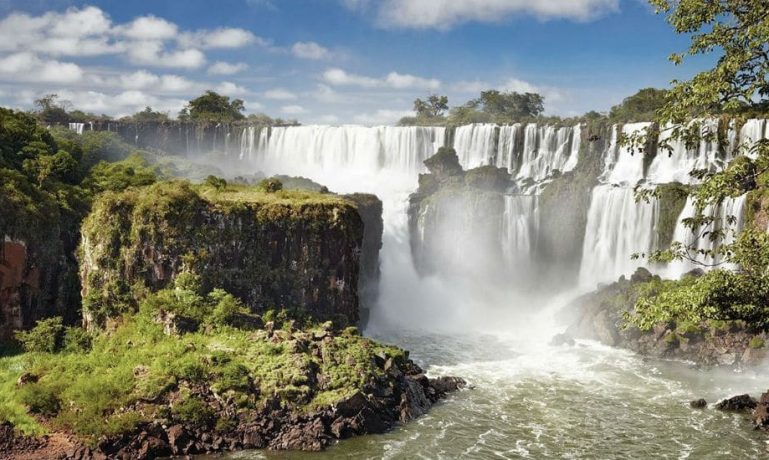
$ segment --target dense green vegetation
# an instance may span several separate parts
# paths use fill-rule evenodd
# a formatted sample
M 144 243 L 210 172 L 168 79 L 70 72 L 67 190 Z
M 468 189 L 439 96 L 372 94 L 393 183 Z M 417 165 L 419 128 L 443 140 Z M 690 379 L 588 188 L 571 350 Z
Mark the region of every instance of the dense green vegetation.
M 71 431 L 93 443 L 101 436 L 127 432 L 141 422 L 156 419 L 205 426 L 214 429 L 226 428 L 229 421 L 214 419 L 214 413 L 198 395 L 212 392 L 224 400 L 235 402 L 241 412 L 255 411 L 273 403 L 309 409 L 325 405 L 349 395 L 382 375 L 383 371 L 374 364 L 375 356 L 405 360 L 403 350 L 377 344 L 360 336 L 353 327 L 334 334 L 333 325 L 294 321 L 284 312 L 268 312 L 263 319 L 274 321 L 274 331 L 251 327 L 255 322 L 242 321 L 242 315 L 251 316 L 237 299 L 219 289 L 204 294 L 193 277 L 180 277 L 175 287 L 159 291 L 145 300 L 137 314 L 125 316 L 113 333 L 87 337 L 66 334 L 63 338 L 60 321 L 56 319 L 40 322 L 36 328 L 22 336 L 28 354 L 0 358 L 0 420 L 8 420 L 24 433 L 42 433 L 52 429 Z M 200 324 L 196 331 L 167 335 L 161 318 L 164 312 L 194 317 Z M 17 381 L 22 374 L 26 383 L 20 386 Z
M 699 325 L 709 321 L 743 321 L 750 329 L 765 330 L 769 328 L 769 239 L 766 233 L 766 222 L 758 223 L 757 216 L 765 216 L 766 196 L 769 191 L 769 143 L 761 140 L 751 147 L 750 156 L 740 156 L 723 171 L 692 171 L 692 175 L 703 183 L 693 191 L 698 215 L 683 222 L 695 234 L 718 242 L 735 232 L 736 217 L 732 216 L 712 229 L 715 218 L 704 213 L 707 206 L 718 206 L 726 199 L 748 193 L 748 223 L 733 244 L 719 246 L 714 250 L 705 250 L 674 241 L 669 249 L 652 253 L 651 261 L 694 260 L 717 257 L 738 267 L 736 271 L 716 269 L 700 277 L 686 277 L 679 281 L 664 282 L 655 281 L 643 286 L 644 291 L 635 304 L 635 311 L 628 315 L 628 321 L 646 331 L 656 324 L 669 323 Z M 729 0 L 714 2 L 650 0 L 660 13 L 666 13 L 674 31 L 691 36 L 691 44 L 686 53 L 671 55 L 672 62 L 679 63 L 686 57 L 712 53 L 720 54 L 714 67 L 699 73 L 689 80 L 673 82 L 673 88 L 665 94 L 665 104 L 655 109 L 659 123 L 685 124 L 671 133 L 672 138 L 696 143 L 700 137 L 700 126 L 695 123 L 686 124 L 693 117 L 704 117 L 727 113 L 749 114 L 765 110 L 769 93 L 769 58 L 767 54 L 769 39 L 769 21 L 765 3 L 760 0 L 736 1 Z
M 223 122 L 230 122 L 244 119 L 246 117 L 242 113 L 245 109 L 244 101 L 240 99 L 230 100 L 229 96 L 224 96 L 209 90 L 202 95 L 190 101 L 188 105 L 179 113 L 179 119 L 183 121 L 189 120 L 194 121 Z

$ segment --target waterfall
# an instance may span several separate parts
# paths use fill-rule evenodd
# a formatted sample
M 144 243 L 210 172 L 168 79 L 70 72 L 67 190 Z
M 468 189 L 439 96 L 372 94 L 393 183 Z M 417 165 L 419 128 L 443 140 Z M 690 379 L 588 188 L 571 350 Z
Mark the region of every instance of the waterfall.
M 581 140 L 581 129 L 579 125 L 567 127 L 539 126 L 533 122 L 524 127 L 520 124 L 507 125 L 475 124 L 458 127 L 455 134 L 454 145 L 462 166 L 466 169 L 489 165 L 505 168 L 520 179 L 530 179 L 538 182 L 547 179 L 556 169 L 563 172 L 572 170 L 577 166 L 579 148 Z
M 473 124 L 458 127 L 455 132 L 454 147 L 462 165 L 465 169 L 469 169 L 494 163 L 493 160 L 496 154 L 495 145 L 495 135 L 497 131 L 497 125 L 491 124 Z
M 657 201 L 636 201 L 634 189 L 606 184 L 595 187 L 592 193 L 583 248 L 583 257 L 580 269 L 580 286 L 593 288 L 596 283 L 613 281 L 620 275 L 629 275 L 639 266 L 644 265 L 643 261 L 630 260 L 634 253 L 648 253 L 656 247 L 657 236 L 655 230 L 656 224 L 659 214 L 659 205 Z
M 357 172 L 374 173 L 383 169 L 387 169 L 413 175 L 424 170 L 423 161 L 434 154 L 445 141 L 445 128 L 417 127 L 370 127 L 347 126 L 340 127 L 324 126 L 299 126 L 295 127 L 257 128 L 252 127 L 245 129 L 241 141 L 240 157 L 250 160 L 267 171 L 285 170 L 288 165 L 296 173 L 310 175 L 321 171 L 342 173 L 351 169 Z
M 496 166 L 507 169 L 510 173 L 514 173 L 518 167 L 518 148 L 522 138 L 522 125 L 518 123 L 500 127 L 498 145 L 496 159 Z
M 741 153 L 749 154 L 751 149 L 757 141 L 769 138 L 769 123 L 764 119 L 750 119 L 743 125 L 740 131 L 739 140 L 740 144 L 747 150 Z
M 502 235 L 503 239 L 502 244 L 504 259 L 508 269 L 514 274 L 519 274 L 530 269 L 533 262 L 533 252 L 539 228 L 539 213 L 537 196 L 529 195 L 505 195 L 504 200 L 504 212 L 502 224 L 503 228 Z
M 530 178 L 536 181 L 544 180 L 556 170 L 564 171 L 566 166 L 570 161 L 574 151 L 573 140 L 577 142 L 576 150 L 578 151 L 579 137 L 579 128 L 565 127 L 557 128 L 549 126 L 544 126 L 539 128 L 535 125 L 529 125 L 526 132 L 527 136 L 524 148 L 524 157 L 518 177 L 523 178 Z M 576 155 L 574 159 L 566 170 L 572 170 L 576 165 Z
M 719 145 L 717 137 L 719 123 L 719 119 L 708 119 L 691 122 L 700 124 L 700 131 L 702 138 L 694 148 L 687 148 L 686 143 L 680 139 L 673 139 L 673 125 L 667 125 L 661 129 L 659 141 L 660 145 L 667 144 L 673 150 L 667 151 L 661 147 L 650 166 L 647 180 L 658 184 L 676 182 L 685 184 L 693 182 L 693 178 L 688 174 L 695 169 L 706 169 L 712 171 L 721 168 L 723 163 L 719 158 Z
M 411 315 L 414 306 L 426 297 L 442 298 L 428 314 L 449 316 L 463 310 L 471 292 L 475 295 L 497 282 L 509 289 L 529 286 L 538 264 L 535 249 L 541 232 L 539 194 L 557 171 L 573 171 L 578 165 L 584 130 L 579 125 L 568 127 L 518 123 L 509 125 L 475 124 L 456 128 L 451 137 L 443 127 L 376 127 L 342 126 L 249 127 L 233 132 L 234 155 L 264 174 L 284 174 L 308 177 L 339 193 L 364 192 L 377 194 L 384 202 L 385 235 L 382 262 L 383 302 L 403 315 Z M 651 159 L 621 142 L 621 137 L 645 134 L 651 123 L 635 123 L 612 127 L 610 143 L 603 153 L 603 166 L 598 185 L 590 192 L 578 278 L 581 287 L 594 287 L 596 283 L 614 281 L 621 275 L 630 275 L 636 267 L 647 264 L 646 260 L 631 260 L 631 255 L 659 249 L 657 226 L 661 216 L 658 200 L 636 202 L 634 189 L 640 184 L 648 186 L 672 182 L 693 183 L 689 175 L 691 168 L 721 169 L 741 142 L 753 143 L 769 135 L 766 121 L 750 120 L 738 130 L 733 122 L 728 129 L 728 144 L 722 153 L 716 139 L 706 139 L 691 148 L 670 138 L 669 129 L 662 128 L 659 143 L 670 143 L 671 152 L 661 151 Z M 507 169 L 527 194 L 463 196 L 462 192 L 428 202 L 417 219 L 414 238 L 411 242 L 406 214 L 409 194 L 416 189 L 418 175 L 426 171 L 423 162 L 448 142 L 455 147 L 463 168 L 490 165 Z M 681 221 L 691 215 L 693 205 L 690 199 L 679 217 L 674 239 L 706 249 L 718 244 L 701 237 L 696 242 Z M 741 197 L 708 212 L 721 216 L 738 215 L 741 224 L 745 198 Z M 694 267 L 690 264 L 678 263 L 653 267 L 658 274 L 677 277 Z M 702 120 L 702 133 L 717 133 L 719 120 Z M 432 270 L 421 270 L 412 257 L 411 243 L 415 244 L 413 257 L 425 259 Z
M 622 184 L 632 186 L 644 179 L 644 153 L 626 143 L 621 143 L 620 133 L 626 137 L 644 135 L 652 123 L 630 123 L 623 126 L 615 125 L 612 129 L 611 142 L 605 156 L 604 169 L 602 179 L 606 182 L 614 184 Z
M 82 135 L 84 131 L 85 125 L 85 123 L 69 123 L 68 126 L 69 130 L 76 132 L 78 135 Z
M 701 250 L 712 251 L 722 244 L 730 244 L 734 242 L 736 233 L 742 230 L 744 223 L 745 204 L 747 193 L 736 198 L 727 198 L 718 206 L 708 205 L 703 211 L 704 216 L 715 218 L 713 222 L 694 231 L 684 225 L 684 219 L 695 217 L 696 211 L 694 199 L 690 196 L 687 200 L 685 206 L 680 215 L 674 233 L 673 241 L 678 241 L 689 247 L 693 248 L 695 252 L 690 254 L 695 260 L 681 260 L 670 263 L 664 272 L 665 276 L 674 279 L 680 278 L 684 274 L 696 268 L 708 269 L 717 266 L 724 266 L 724 268 L 735 268 L 730 265 L 724 265 L 724 259 L 721 254 L 717 254 L 713 257 L 707 257 L 695 251 Z M 708 236 L 715 230 L 724 230 L 724 226 L 732 228 L 727 231 L 723 240 L 713 240 Z M 727 221 L 731 215 L 735 220 L 734 225 L 728 226 Z

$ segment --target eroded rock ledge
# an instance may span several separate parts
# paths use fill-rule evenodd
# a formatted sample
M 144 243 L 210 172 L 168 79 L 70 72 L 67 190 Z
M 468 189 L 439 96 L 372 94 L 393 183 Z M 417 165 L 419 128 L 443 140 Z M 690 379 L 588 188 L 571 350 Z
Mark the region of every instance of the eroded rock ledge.
M 656 324 L 651 331 L 643 331 L 633 326 L 627 326 L 624 315 L 633 311 L 638 295 L 636 287 L 653 280 L 653 275 L 641 267 L 629 280 L 623 277 L 617 282 L 601 287 L 596 291 L 579 298 L 562 311 L 561 320 L 569 326 L 564 335 L 555 338 L 561 343 L 570 339 L 584 339 L 595 340 L 607 345 L 628 349 L 643 355 L 694 362 L 699 365 L 708 367 L 719 366 L 736 368 L 761 364 L 769 355 L 766 345 L 768 338 L 767 333 L 751 329 L 742 321 L 722 321 L 699 325 L 695 328 L 686 325 L 668 324 Z M 686 276 L 700 276 L 700 272 L 696 271 Z

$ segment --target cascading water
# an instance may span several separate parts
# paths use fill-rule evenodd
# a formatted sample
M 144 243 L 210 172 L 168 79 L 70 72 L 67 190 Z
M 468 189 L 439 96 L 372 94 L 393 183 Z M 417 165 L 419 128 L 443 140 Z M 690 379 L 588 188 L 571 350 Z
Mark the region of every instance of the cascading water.
M 607 183 L 618 184 L 631 187 L 639 183 L 644 177 L 644 154 L 636 149 L 630 144 L 621 142 L 620 134 L 630 138 L 635 135 L 644 135 L 652 123 L 632 123 L 621 126 L 615 125 L 612 129 L 612 136 L 610 145 L 606 153 L 604 164 L 604 171 L 602 176 L 602 180 Z
M 730 244 L 734 241 L 736 233 L 742 230 L 744 223 L 745 202 L 748 195 L 743 195 L 736 198 L 727 198 L 718 206 L 708 206 L 703 210 L 702 215 L 714 218 L 713 222 L 694 231 L 683 224 L 685 219 L 695 217 L 696 213 L 695 201 L 692 197 L 688 198 L 679 218 L 674 234 L 673 241 L 677 241 L 692 249 L 688 259 L 672 262 L 664 271 L 665 276 L 672 279 L 678 279 L 684 274 L 694 269 L 712 267 L 735 268 L 725 264 L 723 255 L 717 253 L 712 257 L 704 255 L 698 251 L 714 251 L 720 244 Z M 723 231 L 725 238 L 714 240 L 711 236 L 713 231 Z M 735 220 L 733 225 L 725 225 L 731 217 Z
M 499 215 L 487 216 L 497 229 L 492 245 L 503 262 L 499 268 L 508 288 L 500 296 L 497 287 L 488 281 L 499 277 L 481 264 L 476 253 L 486 251 L 466 242 L 466 233 L 478 231 L 466 216 L 478 216 L 478 209 L 492 206 L 482 200 L 454 204 L 455 213 L 437 213 L 425 207 L 420 241 L 443 237 L 451 248 L 437 265 L 457 264 L 471 269 L 453 278 L 441 271 L 419 275 L 412 258 L 407 215 L 409 193 L 414 192 L 423 161 L 445 143 L 447 136 L 442 128 L 295 127 L 242 130 L 240 157 L 267 174 L 304 175 L 339 192 L 371 192 L 383 199 L 385 227 L 379 307 L 373 310 L 367 333 L 412 349 L 412 356 L 433 375 L 459 375 L 469 379 L 475 389 L 455 395 L 449 403 L 436 406 L 430 415 L 385 435 L 345 441 L 321 456 L 367 458 L 548 458 L 642 458 L 759 457 L 764 451 L 763 444 L 751 429 L 736 429 L 733 416 L 716 411 L 693 411 L 684 402 L 701 396 L 713 400 L 725 395 L 754 392 L 766 383 L 737 374 L 702 376 L 702 372 L 670 363 L 644 360 L 633 354 L 584 342 L 576 347 L 554 347 L 547 343 L 557 330 L 547 318 L 548 305 L 533 297 L 511 295 L 511 291 L 530 280 L 535 243 L 544 229 L 539 227 L 543 201 L 538 196 L 505 194 L 493 207 Z M 579 280 L 585 285 L 614 280 L 643 262 L 630 260 L 630 254 L 656 248 L 659 202 L 636 202 L 634 188 L 673 178 L 682 179 L 689 164 L 718 164 L 707 144 L 695 152 L 676 148 L 669 160 L 661 159 L 645 176 L 643 155 L 633 155 L 619 143 L 619 132 L 631 133 L 646 126 L 638 124 L 615 129 L 600 184 L 592 190 Z M 553 170 L 570 171 L 578 166 L 582 129 L 512 125 L 459 128 L 453 139 L 465 166 L 491 164 L 509 169 L 519 179 L 546 182 Z M 714 211 L 722 215 L 742 212 L 743 196 Z M 425 229 L 439 221 L 448 227 L 435 234 Z M 676 228 L 676 238 L 685 239 L 683 228 Z M 546 286 L 552 295 L 560 286 Z
M 596 283 L 616 280 L 619 275 L 630 275 L 639 266 L 644 265 L 643 261 L 632 260 L 632 254 L 648 254 L 655 246 L 656 241 L 655 224 L 659 215 L 659 207 L 657 201 L 636 201 L 635 192 L 632 188 L 620 187 L 609 184 L 597 186 L 593 191 L 588 215 L 580 274 L 580 286 L 594 288 Z
M 78 135 L 82 135 L 84 131 L 85 125 L 85 123 L 69 123 L 68 126 L 69 130 L 76 132 Z
M 572 127 L 539 126 L 531 123 L 524 126 L 520 124 L 507 125 L 477 124 L 463 126 L 456 128 L 453 146 L 457 152 L 462 166 L 466 169 L 489 165 L 505 168 L 520 179 L 545 180 L 557 170 L 564 172 L 573 170 L 576 166 L 581 139 L 581 127 L 577 125 Z
M 544 180 L 556 170 L 563 172 L 568 171 L 576 167 L 576 159 L 570 161 L 575 150 L 574 145 L 578 151 L 580 139 L 580 127 L 565 127 L 557 128 L 549 126 L 537 127 L 537 125 L 529 124 L 526 129 L 526 137 L 524 145 L 522 164 L 518 174 L 518 178 L 530 178 L 536 181 Z
M 667 151 L 662 148 L 655 157 L 650 166 L 647 178 L 649 182 L 658 184 L 676 182 L 687 184 L 693 181 L 690 172 L 695 169 L 717 170 L 723 167 L 724 159 L 719 158 L 719 142 L 717 137 L 719 120 L 715 119 L 695 121 L 700 124 L 700 128 L 702 140 L 693 148 L 689 148 L 682 139 L 673 139 L 673 126 L 669 125 L 661 128 L 659 145 L 668 145 L 671 150 Z
M 621 126 L 616 125 L 612 128 L 611 141 L 604 158 L 604 167 L 601 179 L 603 183 L 593 188 L 586 224 L 579 279 L 580 286 L 584 288 L 594 288 L 597 283 L 616 280 L 620 275 L 629 275 L 632 271 L 644 263 L 630 259 L 635 253 L 649 253 L 655 246 L 656 238 L 655 225 L 659 214 L 658 201 L 636 200 L 634 186 L 644 179 L 644 156 L 642 152 L 634 151 L 630 145 L 621 142 L 621 135 L 630 137 L 645 133 L 651 124 L 647 123 L 634 123 Z
M 537 196 L 529 195 L 505 195 L 504 200 L 504 212 L 502 222 L 503 229 L 502 233 L 503 239 L 502 245 L 505 263 L 511 272 L 518 275 L 529 268 L 533 263 L 535 245 L 539 227 L 538 201 Z

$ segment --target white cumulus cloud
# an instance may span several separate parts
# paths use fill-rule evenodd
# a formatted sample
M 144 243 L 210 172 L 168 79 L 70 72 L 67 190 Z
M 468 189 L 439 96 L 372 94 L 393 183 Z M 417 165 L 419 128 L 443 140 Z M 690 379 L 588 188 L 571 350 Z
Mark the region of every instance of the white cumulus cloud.
M 13 54 L 0 58 L 0 79 L 9 81 L 53 83 L 71 83 L 80 82 L 84 76 L 84 72 L 77 64 L 60 62 L 55 60 L 42 59 L 32 53 L 24 52 Z
M 393 71 L 383 78 L 376 78 L 350 73 L 338 68 L 327 69 L 323 74 L 322 78 L 326 83 L 339 86 L 357 86 L 365 88 L 374 88 L 378 87 L 398 89 L 428 89 L 433 90 L 439 88 L 441 84 L 440 80 L 425 78 L 408 74 L 401 74 Z
M 143 16 L 135 19 L 127 24 L 116 28 L 117 33 L 132 39 L 139 40 L 168 40 L 176 37 L 178 33 L 178 26 L 164 19 L 153 16 Z
M 579 21 L 586 21 L 606 13 L 617 11 L 619 7 L 619 0 L 418 0 L 382 0 L 375 9 L 377 23 L 389 27 L 425 29 L 429 28 L 446 29 L 465 22 L 498 22 L 517 14 L 526 14 L 542 19 L 567 19 Z M 343 4 L 352 9 L 367 11 L 368 2 L 364 0 L 343 0 Z
M 326 59 L 331 56 L 331 51 L 315 42 L 296 42 L 291 49 L 292 54 L 297 57 L 304 59 L 319 60 Z
M 297 95 L 285 89 L 279 88 L 266 91 L 263 95 L 265 99 L 280 100 L 293 100 L 297 99 Z
M 215 63 L 209 67 L 208 72 L 211 75 L 230 75 L 242 72 L 248 68 L 248 65 L 244 63 L 229 63 L 220 61 Z

